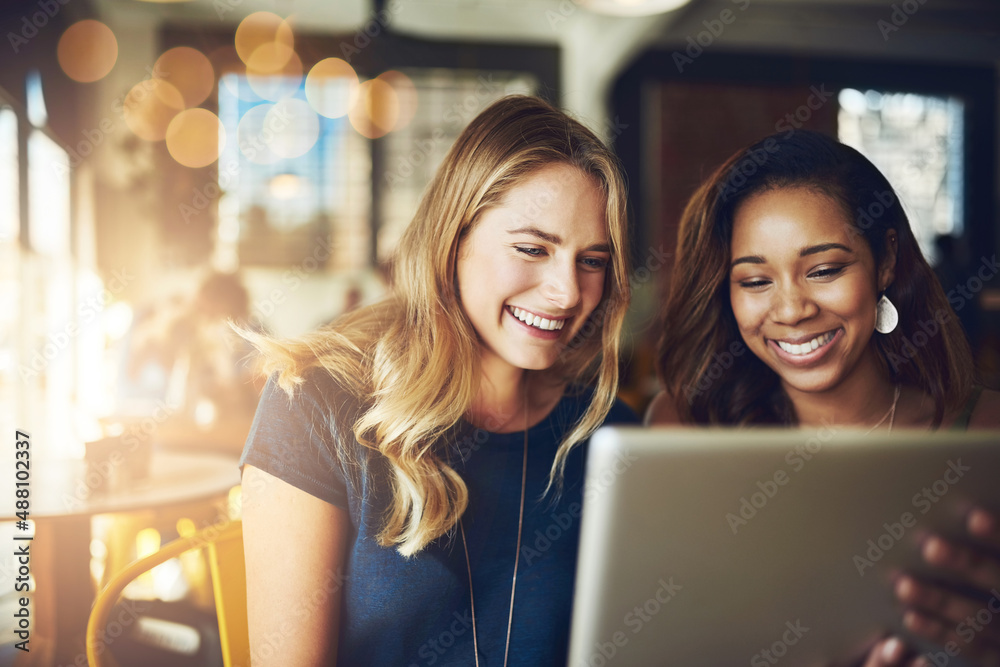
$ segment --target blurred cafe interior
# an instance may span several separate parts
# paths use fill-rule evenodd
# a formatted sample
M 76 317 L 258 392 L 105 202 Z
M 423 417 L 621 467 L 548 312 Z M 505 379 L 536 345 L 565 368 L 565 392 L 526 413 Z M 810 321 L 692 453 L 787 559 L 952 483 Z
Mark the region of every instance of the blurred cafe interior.
M 5 491 L 2 539 L 33 535 L 30 579 L 22 590 L 12 561 L 0 562 L 0 610 L 7 619 L 27 596 L 32 620 L 29 653 L 16 649 L 9 623 L 0 627 L 0 664 L 83 664 L 83 635 L 96 591 L 126 564 L 177 538 L 240 517 L 238 460 L 262 384 L 249 351 L 228 322 L 286 337 L 304 333 L 382 295 L 392 281 L 392 253 L 432 174 L 467 121 L 506 93 L 534 93 L 562 106 L 613 144 L 628 176 L 635 263 L 621 397 L 641 412 L 657 387 L 652 367 L 659 305 L 668 282 L 678 217 L 693 189 L 734 150 L 772 132 L 800 126 L 829 133 L 870 157 L 900 192 L 922 247 L 959 312 L 988 385 L 1000 382 L 1000 281 L 997 277 L 1000 5 L 994 0 L 5 0 L 0 6 L 0 419 L 12 463 L 15 430 L 31 441 L 31 500 L 27 524 L 19 524 L 13 494 Z M 184 554 L 135 579 L 126 597 L 143 602 L 110 649 L 121 664 L 219 665 L 220 640 L 207 565 L 199 554 Z

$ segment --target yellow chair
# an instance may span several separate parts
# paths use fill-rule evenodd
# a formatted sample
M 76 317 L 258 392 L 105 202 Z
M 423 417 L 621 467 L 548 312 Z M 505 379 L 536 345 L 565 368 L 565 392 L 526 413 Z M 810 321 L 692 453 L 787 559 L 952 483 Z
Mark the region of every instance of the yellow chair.
M 115 664 L 109 653 L 103 637 L 109 616 L 126 586 L 137 577 L 158 565 L 187 551 L 206 548 L 208 552 L 224 662 L 226 667 L 250 667 L 250 655 L 246 602 L 246 575 L 242 541 L 242 522 L 237 520 L 218 526 L 212 526 L 190 536 L 172 541 L 153 554 L 134 562 L 115 575 L 97 596 L 89 619 L 86 636 L 87 663 L 93 667 L 109 667 Z

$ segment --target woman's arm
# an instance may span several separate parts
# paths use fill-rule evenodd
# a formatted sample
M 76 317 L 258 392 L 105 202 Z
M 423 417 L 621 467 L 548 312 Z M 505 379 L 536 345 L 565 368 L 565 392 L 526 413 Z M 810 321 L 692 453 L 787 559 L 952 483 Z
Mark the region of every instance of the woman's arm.
M 350 526 L 347 512 L 250 465 L 244 465 L 242 490 L 245 562 L 247 570 L 248 620 L 253 667 L 332 665 L 336 662 L 343 569 Z

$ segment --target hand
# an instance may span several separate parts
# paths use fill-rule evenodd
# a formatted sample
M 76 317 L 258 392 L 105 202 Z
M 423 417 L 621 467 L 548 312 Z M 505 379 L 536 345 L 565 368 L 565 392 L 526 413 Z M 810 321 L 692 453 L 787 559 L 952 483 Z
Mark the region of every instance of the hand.
M 875 644 L 869 652 L 863 663 L 860 663 L 860 667 L 930 667 L 930 663 L 922 656 L 914 657 L 901 640 L 895 637 L 886 637 Z
M 1000 522 L 988 512 L 977 508 L 970 513 L 966 522 L 967 532 L 979 545 L 960 544 L 933 534 L 922 546 L 922 557 L 926 563 L 958 578 L 970 587 L 981 592 L 978 600 L 947 586 L 918 580 L 910 575 L 903 575 L 895 584 L 896 597 L 905 605 L 904 626 L 911 632 L 941 645 L 944 651 L 938 664 L 946 664 L 955 656 L 984 667 L 1000 667 L 1000 583 Z

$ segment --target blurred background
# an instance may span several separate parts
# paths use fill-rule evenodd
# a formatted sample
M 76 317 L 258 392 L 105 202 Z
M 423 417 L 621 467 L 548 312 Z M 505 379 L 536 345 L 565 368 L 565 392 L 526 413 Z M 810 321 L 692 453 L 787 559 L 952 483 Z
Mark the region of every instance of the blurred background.
M 96 586 L 124 563 L 174 537 L 239 516 L 238 457 L 261 388 L 246 350 L 226 321 L 284 336 L 303 333 L 381 295 L 388 285 L 391 254 L 435 169 L 465 124 L 492 101 L 509 93 L 538 94 L 562 106 L 613 144 L 628 173 L 636 265 L 635 302 L 628 322 L 623 397 L 641 411 L 657 387 L 652 370 L 659 304 L 666 289 L 679 213 L 694 188 L 734 150 L 769 133 L 807 126 L 836 136 L 873 159 L 900 193 L 920 242 L 965 326 L 987 384 L 1000 382 L 1000 281 L 997 277 L 1000 6 L 995 0 L 193 0 L 5 0 L 0 6 L 0 407 L 7 461 L 14 461 L 13 429 L 31 433 L 33 524 L 24 533 L 37 535 L 30 590 L 36 618 L 32 662 L 4 636 L 0 664 L 68 664 L 79 657 L 82 629 Z M 204 571 L 194 561 L 149 578 L 132 595 L 210 611 L 212 597 L 200 593 Z M 182 642 L 174 627 L 135 622 L 129 630 L 148 646 Z M 164 648 L 165 664 L 212 664 L 211 632 L 200 631 L 186 662 Z M 0 605 L 6 614 L 16 571 L 6 561 L 0 564 Z M 16 519 L 12 500 L 4 499 L 4 520 Z M 0 538 L 21 531 L 8 521 Z M 114 648 L 127 663 L 126 640 Z

